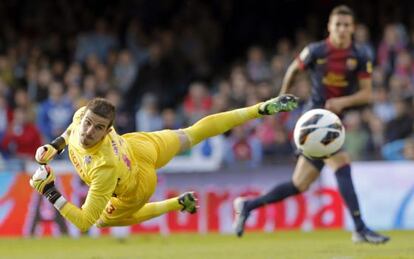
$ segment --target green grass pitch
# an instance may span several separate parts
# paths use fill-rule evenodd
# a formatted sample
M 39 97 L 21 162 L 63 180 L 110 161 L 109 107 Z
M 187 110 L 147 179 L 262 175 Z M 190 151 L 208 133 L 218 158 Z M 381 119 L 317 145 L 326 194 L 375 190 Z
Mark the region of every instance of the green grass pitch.
M 392 237 L 391 242 L 385 245 L 353 244 L 350 240 L 350 232 L 336 230 L 334 231 L 315 231 L 311 232 L 291 231 L 282 231 L 271 233 L 247 233 L 241 240 L 232 235 L 208 234 L 173 234 L 166 236 L 148 234 L 131 236 L 121 242 L 110 236 L 97 238 L 83 237 L 75 239 L 66 237 L 62 238 L 0 238 L 0 258 L 8 259 L 19 258 L 30 259 L 34 258 L 45 259 L 84 259 L 148 259 L 158 258 L 199 259 L 203 258 L 210 259 L 236 259 L 247 258 L 258 259 L 275 258 L 322 259 L 326 258 L 335 259 L 373 258 L 384 259 L 397 259 L 414 258 L 414 231 L 397 231 L 385 232 Z

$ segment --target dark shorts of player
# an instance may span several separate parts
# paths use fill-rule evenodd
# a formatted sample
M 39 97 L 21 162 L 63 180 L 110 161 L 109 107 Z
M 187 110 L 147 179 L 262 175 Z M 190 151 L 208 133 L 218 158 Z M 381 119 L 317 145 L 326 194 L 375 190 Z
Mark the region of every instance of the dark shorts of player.
M 311 158 L 304 155 L 298 150 L 296 152 L 298 156 L 302 156 L 316 168 L 319 172 L 322 170 L 325 165 L 324 159 L 328 159 L 326 158 Z M 343 147 L 331 155 L 332 156 L 339 153 L 343 151 L 345 151 Z
M 322 159 L 313 159 L 306 156 L 302 154 L 300 155 L 302 156 L 309 162 L 320 172 L 323 168 L 325 164 L 324 160 Z

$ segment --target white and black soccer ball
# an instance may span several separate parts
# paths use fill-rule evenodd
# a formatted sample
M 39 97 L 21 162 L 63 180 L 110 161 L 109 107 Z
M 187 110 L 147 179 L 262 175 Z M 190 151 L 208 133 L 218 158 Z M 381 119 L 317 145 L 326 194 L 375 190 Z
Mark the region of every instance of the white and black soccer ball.
M 345 129 L 339 117 L 332 112 L 325 109 L 313 109 L 303 114 L 296 123 L 294 131 L 294 141 L 299 151 L 304 155 L 310 158 L 318 158 L 320 159 L 329 157 L 336 152 L 343 146 L 345 139 Z

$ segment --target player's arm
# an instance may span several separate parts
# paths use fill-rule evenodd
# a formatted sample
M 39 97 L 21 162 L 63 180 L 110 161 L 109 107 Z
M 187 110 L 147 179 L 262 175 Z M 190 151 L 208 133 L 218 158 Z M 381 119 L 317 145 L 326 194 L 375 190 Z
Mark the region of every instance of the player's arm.
M 60 211 L 62 216 L 79 228 L 83 232 L 88 230 L 99 218 L 104 210 L 114 191 L 117 183 L 117 178 L 113 176 L 112 171 L 111 173 L 112 168 L 102 168 L 102 167 L 95 171 L 95 176 L 92 181 L 84 204 L 79 208 L 71 203 L 67 203 Z
M 39 147 L 36 152 L 35 157 L 36 161 L 40 164 L 46 164 L 55 157 L 55 155 L 63 152 L 68 142 L 71 132 L 73 132 L 72 128 L 79 124 L 83 116 L 86 107 L 82 107 L 76 111 L 73 117 L 72 123 L 65 131 L 62 135 L 58 137 L 50 143 Z
M 283 79 L 281 88 L 279 94 L 280 95 L 289 93 L 290 89 L 292 86 L 296 75 L 299 71 L 303 71 L 308 67 L 314 62 L 314 53 L 315 45 L 313 44 L 309 44 L 311 45 L 305 47 L 301 52 L 289 66 L 287 70 Z
M 280 90 L 279 95 L 285 94 L 289 93 L 290 89 L 293 84 L 293 83 L 295 76 L 300 69 L 300 63 L 298 59 L 295 59 L 289 66 L 286 72 L 282 82 L 282 86 Z
M 46 164 L 55 157 L 56 154 L 61 154 L 64 150 L 65 149 L 71 132 L 70 127 L 63 133 L 63 134 L 55 139 L 50 143 L 40 146 L 36 151 L 35 157 L 36 161 L 40 164 Z
M 112 195 L 117 183 L 117 178 L 109 171 L 113 168 L 107 167 L 100 167 L 95 170 L 93 179 L 89 189 L 85 203 L 79 208 L 73 204 L 67 201 L 57 189 L 54 184 L 55 177 L 52 169 L 48 166 L 41 166 L 32 177 L 30 181 L 31 186 L 48 199 L 61 214 L 83 232 L 87 231 L 99 218 Z

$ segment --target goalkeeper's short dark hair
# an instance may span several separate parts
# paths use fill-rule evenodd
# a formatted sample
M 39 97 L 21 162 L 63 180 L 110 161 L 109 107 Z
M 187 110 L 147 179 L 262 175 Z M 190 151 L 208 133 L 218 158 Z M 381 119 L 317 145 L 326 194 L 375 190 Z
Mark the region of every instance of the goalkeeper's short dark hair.
M 108 127 L 112 126 L 115 119 L 115 106 L 107 100 L 103 98 L 95 98 L 88 102 L 88 103 L 85 110 L 89 110 L 98 115 L 105 118 L 110 120 L 110 125 L 109 123 Z
M 337 6 L 333 9 L 332 10 L 330 14 L 330 17 L 334 15 L 348 15 L 352 17 L 355 21 L 355 16 L 354 12 L 351 8 L 346 5 L 341 5 Z

